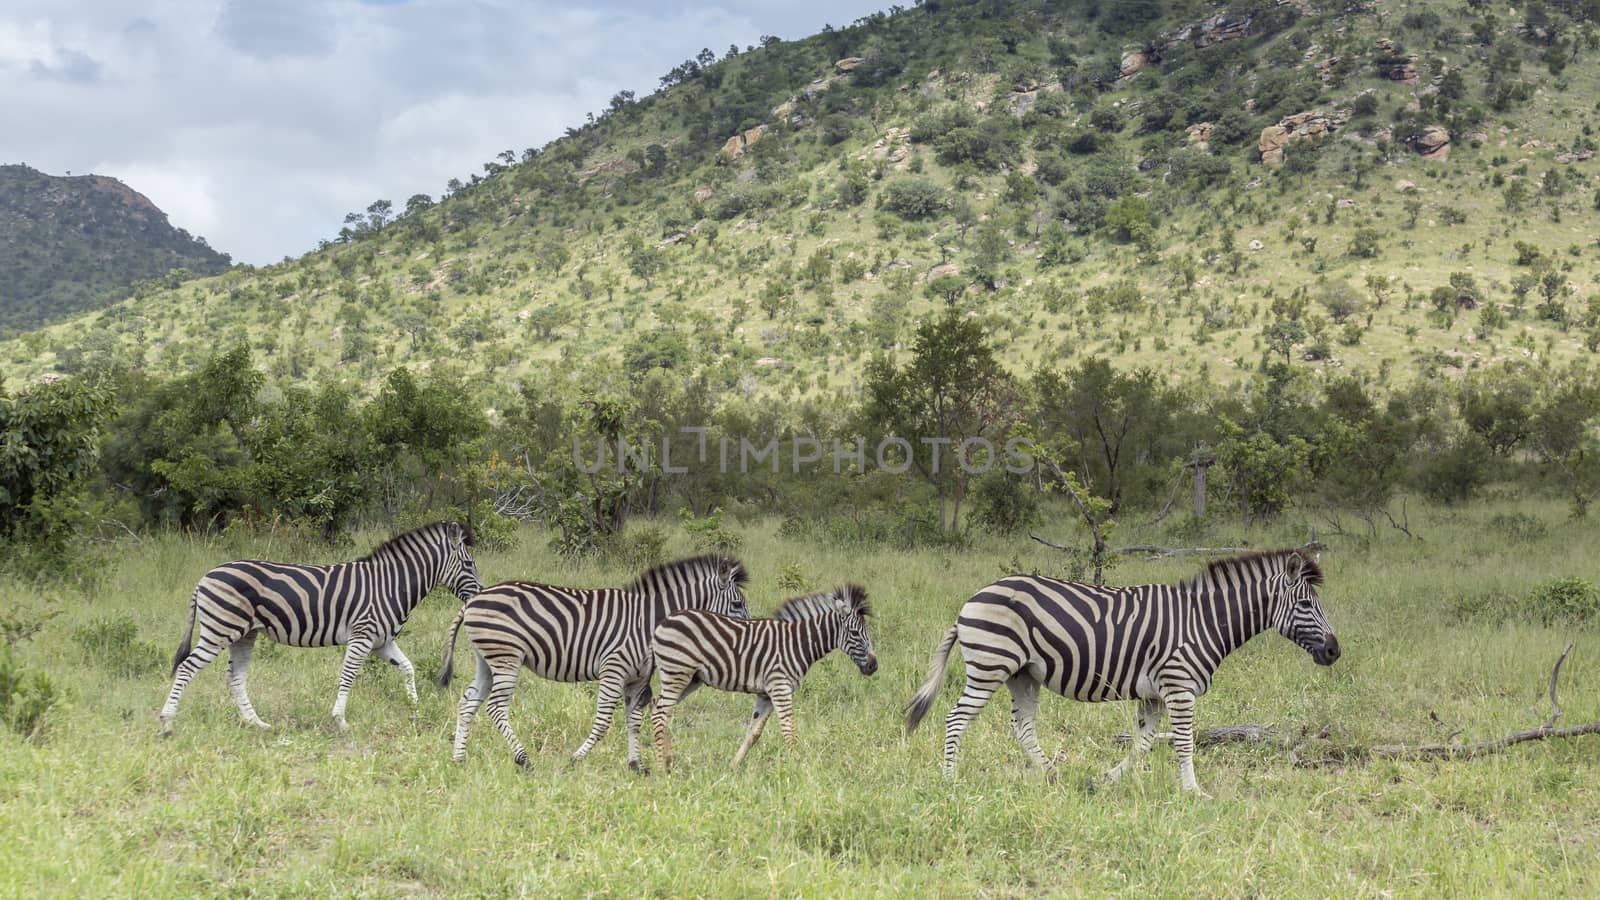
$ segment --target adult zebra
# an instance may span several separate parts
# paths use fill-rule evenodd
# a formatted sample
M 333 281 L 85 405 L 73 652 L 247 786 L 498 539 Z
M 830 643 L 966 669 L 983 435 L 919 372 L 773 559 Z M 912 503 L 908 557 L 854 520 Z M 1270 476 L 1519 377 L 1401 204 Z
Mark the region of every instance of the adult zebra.
M 871 613 L 864 588 L 853 583 L 823 593 L 793 598 L 781 604 L 770 619 L 739 620 L 702 610 L 684 610 L 668 616 L 654 629 L 653 650 L 662 688 L 652 715 L 657 758 L 668 771 L 672 763 L 671 742 L 666 730 L 673 708 L 703 683 L 723 690 L 758 694 L 756 706 L 746 737 L 732 761 L 737 768 L 760 735 L 770 714 L 775 710 L 787 745 L 797 742 L 792 716 L 793 693 L 813 663 L 840 647 L 866 677 L 876 673 L 877 663 L 866 618 Z
M 476 656 L 476 674 L 460 702 L 452 759 L 464 760 L 469 725 L 486 699 L 488 715 L 508 743 L 519 766 L 528 766 L 527 753 L 509 724 L 508 704 L 524 665 L 543 678 L 566 682 L 599 681 L 597 708 L 591 732 L 572 758 L 581 760 L 608 731 L 618 699 L 626 699 L 629 767 L 640 769 L 640 732 L 644 710 L 651 698 L 649 683 L 654 670 L 649 641 L 656 624 L 678 609 L 699 608 L 747 619 L 748 611 L 742 589 L 749 579 L 742 562 L 718 556 L 705 555 L 657 565 L 624 589 L 579 589 L 516 581 L 493 585 L 465 604 L 451 632 L 439 678 L 440 685 L 449 685 L 456 634 L 464 624 Z
M 959 742 L 966 727 L 1004 682 L 1012 694 L 1014 735 L 1032 759 L 1053 777 L 1055 770 L 1040 748 L 1033 728 L 1040 685 L 1083 702 L 1138 699 L 1137 734 L 1125 759 L 1106 774 L 1104 784 L 1113 783 L 1152 744 L 1163 709 L 1170 715 L 1183 789 L 1204 796 L 1193 772 L 1193 711 L 1196 698 L 1204 694 L 1224 656 L 1270 626 L 1309 652 L 1320 666 L 1332 665 L 1341 652 L 1315 590 L 1324 580 L 1316 558 L 1297 550 L 1250 554 L 1212 562 L 1197 577 L 1179 584 L 1110 588 L 1040 577 L 1012 576 L 991 584 L 969 599 L 934 655 L 928 677 L 908 706 L 907 729 L 914 730 L 940 692 L 952 645 L 961 642 L 967 684 L 946 720 L 944 775 L 954 776 Z
M 227 648 L 229 652 L 228 687 L 247 724 L 269 729 L 254 710 L 246 690 L 247 671 L 256 636 L 262 632 L 278 642 L 303 647 L 346 646 L 332 717 L 341 729 L 347 728 L 344 713 L 349 691 L 365 659 L 372 651 L 402 670 L 413 708 L 417 702 L 414 668 L 395 641 L 411 611 L 435 586 L 446 585 L 464 601 L 483 588 L 470 549 L 474 540 L 470 530 L 454 522 L 436 522 L 393 537 L 359 560 L 320 567 L 256 560 L 236 560 L 213 568 L 200 579 L 192 595 L 189 628 L 174 657 L 172 689 L 160 714 L 163 734 L 170 734 L 181 696 L 194 676 Z

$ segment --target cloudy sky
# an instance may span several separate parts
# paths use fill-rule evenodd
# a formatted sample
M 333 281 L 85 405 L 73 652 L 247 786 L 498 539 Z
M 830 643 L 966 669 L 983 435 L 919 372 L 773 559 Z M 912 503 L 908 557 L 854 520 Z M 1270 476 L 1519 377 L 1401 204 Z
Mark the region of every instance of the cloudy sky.
M 302 253 L 336 234 L 344 215 L 382 197 L 400 204 L 414 192 L 438 195 L 451 177 L 467 177 L 502 150 L 544 145 L 624 88 L 646 95 L 668 69 L 707 46 L 721 55 L 731 43 L 748 46 L 767 33 L 793 40 L 884 7 L 880 0 L 715 0 L 697 3 L 610 0 L 585 4 L 526 0 L 161 0 L 3 0 L 0 14 L 0 163 L 23 162 L 51 174 L 90 172 L 115 176 L 150 197 L 171 219 L 240 261 L 261 264 Z

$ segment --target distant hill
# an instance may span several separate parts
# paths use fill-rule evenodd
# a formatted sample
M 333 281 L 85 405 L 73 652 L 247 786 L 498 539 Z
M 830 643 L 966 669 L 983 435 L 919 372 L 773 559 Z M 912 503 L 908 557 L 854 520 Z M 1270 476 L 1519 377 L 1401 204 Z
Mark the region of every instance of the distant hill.
M 1509 362 L 1590 359 L 1600 353 L 1600 55 L 1589 4 L 1248 0 L 1224 5 L 1176 0 L 931 0 L 802 38 L 695 55 L 663 76 L 661 90 L 638 98 L 628 91 L 545 147 L 506 151 L 435 196 L 383 199 L 349 218 L 336 240 L 295 260 L 184 283 L 0 344 L 0 359 L 22 377 L 111 366 L 165 373 L 188 371 L 222 345 L 247 340 L 273 377 L 303 384 L 335 379 L 368 389 L 396 366 L 458 368 L 491 406 L 554 374 L 582 386 L 664 369 L 748 396 L 852 398 L 867 360 L 903 345 L 921 319 L 953 303 L 981 321 L 1015 372 L 1094 355 L 1177 379 L 1252 380 L 1266 359 L 1386 383 L 1458 378 L 1473 368 Z
M 0 330 L 30 328 L 122 299 L 136 280 L 166 278 L 176 269 L 197 275 L 215 275 L 229 267 L 229 257 L 210 248 L 204 240 L 170 224 L 166 215 L 147 198 L 116 179 L 102 175 L 51 176 L 25 165 L 0 165 Z

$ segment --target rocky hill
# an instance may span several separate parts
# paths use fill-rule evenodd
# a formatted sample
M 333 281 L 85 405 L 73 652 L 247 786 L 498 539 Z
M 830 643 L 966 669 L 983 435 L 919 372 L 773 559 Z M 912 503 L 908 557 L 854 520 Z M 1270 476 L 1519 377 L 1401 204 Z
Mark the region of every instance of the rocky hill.
M 210 248 L 205 241 L 171 225 L 166 215 L 143 195 L 114 178 L 99 175 L 51 176 L 24 165 L 0 165 L 0 331 L 24 329 L 96 308 L 126 297 L 136 280 L 161 279 L 172 287 L 192 275 L 215 275 L 228 268 L 228 257 Z
M 929 1 L 802 39 L 698 54 L 662 77 L 662 90 L 643 98 L 620 92 L 607 108 L 546 147 L 506 152 L 438 197 L 376 202 L 326 246 L 293 261 L 186 283 L 0 345 L 0 358 L 28 372 L 112 365 L 179 372 L 227 341 L 250 341 L 260 362 L 283 380 L 352 380 L 368 386 L 396 366 L 458 368 L 493 404 L 533 377 L 607 379 L 665 368 L 752 393 L 794 398 L 850 391 L 870 355 L 894 348 L 922 316 L 953 303 L 982 320 L 1014 369 L 1094 354 L 1180 378 L 1249 379 L 1267 358 L 1384 381 L 1450 377 L 1503 360 L 1561 360 L 1600 353 L 1600 183 L 1594 158 L 1600 58 L 1592 4 L 1376 3 L 1365 0 L 1252 0 L 1236 3 Z

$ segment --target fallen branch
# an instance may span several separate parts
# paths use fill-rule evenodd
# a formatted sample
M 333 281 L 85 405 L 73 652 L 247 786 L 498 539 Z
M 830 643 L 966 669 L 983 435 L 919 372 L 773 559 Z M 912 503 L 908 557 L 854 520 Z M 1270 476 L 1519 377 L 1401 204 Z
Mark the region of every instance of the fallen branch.
M 1282 739 L 1272 724 L 1262 725 L 1247 724 L 1206 728 L 1196 736 L 1196 746 L 1209 746 L 1230 743 L 1260 743 Z M 1127 731 L 1116 735 L 1115 739 L 1118 744 L 1129 744 L 1134 736 Z M 1156 742 L 1170 742 L 1173 738 L 1171 732 L 1158 732 L 1155 737 Z

